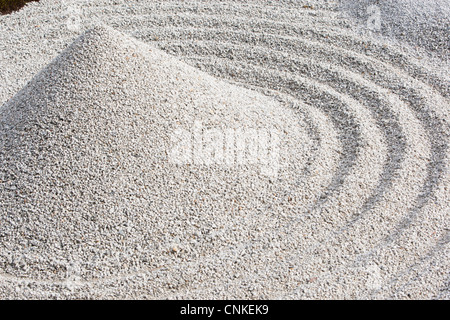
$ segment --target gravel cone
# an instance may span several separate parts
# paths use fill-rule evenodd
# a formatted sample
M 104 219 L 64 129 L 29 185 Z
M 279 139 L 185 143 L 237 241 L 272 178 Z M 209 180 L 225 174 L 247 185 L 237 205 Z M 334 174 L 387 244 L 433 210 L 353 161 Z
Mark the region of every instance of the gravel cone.
M 0 193 L 1 233 L 0 268 L 10 276 L 29 278 L 64 285 L 71 290 L 73 283 L 113 277 L 118 279 L 150 269 L 157 269 L 179 261 L 194 261 L 223 250 L 233 243 L 247 241 L 249 237 L 263 236 L 266 228 L 260 219 L 273 222 L 278 213 L 272 208 L 274 196 L 288 193 L 290 184 L 297 183 L 294 172 L 304 165 L 309 138 L 294 111 L 272 98 L 216 79 L 167 55 L 163 52 L 106 27 L 97 27 L 85 33 L 44 69 L 3 108 L 0 120 L 1 149 Z

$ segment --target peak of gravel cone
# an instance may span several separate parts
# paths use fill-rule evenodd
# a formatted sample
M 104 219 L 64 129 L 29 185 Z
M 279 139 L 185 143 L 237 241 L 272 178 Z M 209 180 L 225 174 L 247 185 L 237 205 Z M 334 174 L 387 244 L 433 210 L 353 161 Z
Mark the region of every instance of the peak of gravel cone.
M 0 272 L 15 277 L 29 277 L 46 281 L 65 281 L 74 277 L 82 282 L 111 276 L 120 277 L 182 259 L 193 259 L 222 250 L 228 243 L 224 238 L 211 236 L 218 227 L 223 232 L 240 226 L 233 236 L 237 241 L 253 232 L 255 217 L 276 216 L 266 199 L 288 192 L 290 185 L 282 180 L 295 184 L 295 173 L 303 164 L 307 139 L 300 120 L 283 104 L 261 94 L 220 81 L 154 48 L 106 27 L 97 27 L 85 33 L 31 80 L 3 109 L 0 115 L 0 236 Z M 258 158 L 248 161 L 244 148 L 243 159 L 238 160 L 235 152 L 226 166 L 215 156 L 204 156 L 208 150 L 196 150 L 199 145 L 207 149 L 210 134 L 220 139 L 208 146 L 222 148 L 230 131 L 234 138 L 253 131 L 258 133 L 256 144 L 277 132 L 277 145 L 267 149 L 269 153 L 277 149 L 277 163 L 268 163 Z M 174 149 L 180 147 L 190 148 L 184 155 L 201 158 L 184 161 L 170 158 Z M 274 169 L 272 165 L 277 165 L 277 175 L 264 175 L 264 169 Z M 183 146 L 173 138 L 182 138 L 180 131 L 188 141 Z M 259 228 L 255 234 L 264 234 L 265 226 Z

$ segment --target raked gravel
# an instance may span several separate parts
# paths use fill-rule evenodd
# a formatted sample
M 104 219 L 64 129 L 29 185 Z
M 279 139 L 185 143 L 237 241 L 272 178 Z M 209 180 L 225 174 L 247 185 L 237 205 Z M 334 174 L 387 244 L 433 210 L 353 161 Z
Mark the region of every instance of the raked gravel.
M 161 298 L 384 299 L 449 299 L 450 260 L 448 144 L 449 133 L 448 38 L 448 3 L 430 0 L 427 10 L 417 2 L 375 1 L 350 2 L 314 1 L 132 1 L 39 1 L 0 19 L 0 264 L 0 298 Z M 255 128 L 279 133 L 279 165 L 275 174 L 267 175 L 260 159 L 229 166 L 221 164 L 175 164 L 170 161 L 174 132 L 180 128 L 192 133 L 197 120 L 206 129 L 234 130 Z M 378 32 L 365 30 L 366 6 L 374 4 L 380 8 L 382 27 Z

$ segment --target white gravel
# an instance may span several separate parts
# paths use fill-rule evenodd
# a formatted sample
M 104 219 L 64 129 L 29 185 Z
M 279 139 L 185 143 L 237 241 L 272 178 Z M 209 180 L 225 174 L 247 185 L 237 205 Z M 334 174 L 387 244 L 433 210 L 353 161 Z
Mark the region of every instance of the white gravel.
M 205 1 L 94 1 L 43 1 L 31 3 L 18 12 L 0 18 L 0 298 L 103 298 L 176 299 L 180 298 L 361 299 L 449 299 L 450 266 L 450 176 L 448 171 L 449 101 L 448 29 L 438 23 L 448 21 L 448 3 L 430 0 L 433 11 L 393 1 L 372 2 L 276 1 L 225 2 Z M 270 175 L 265 174 L 261 159 L 241 164 L 175 164 L 169 158 L 174 146 L 173 134 L 180 128 L 192 134 L 199 120 L 205 129 L 270 131 L 279 134 L 279 167 Z M 380 7 L 382 26 L 377 32 L 364 30 L 364 6 L 375 4 Z

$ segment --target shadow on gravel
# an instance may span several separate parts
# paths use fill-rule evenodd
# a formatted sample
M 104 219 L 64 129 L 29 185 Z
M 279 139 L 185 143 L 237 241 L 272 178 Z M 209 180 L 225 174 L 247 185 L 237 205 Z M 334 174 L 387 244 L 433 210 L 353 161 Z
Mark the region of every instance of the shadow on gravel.
M 34 1 L 40 1 L 38 0 L 0 0 L 0 12 L 2 15 L 12 13 L 10 12 L 16 11 L 23 7 L 26 3 Z

